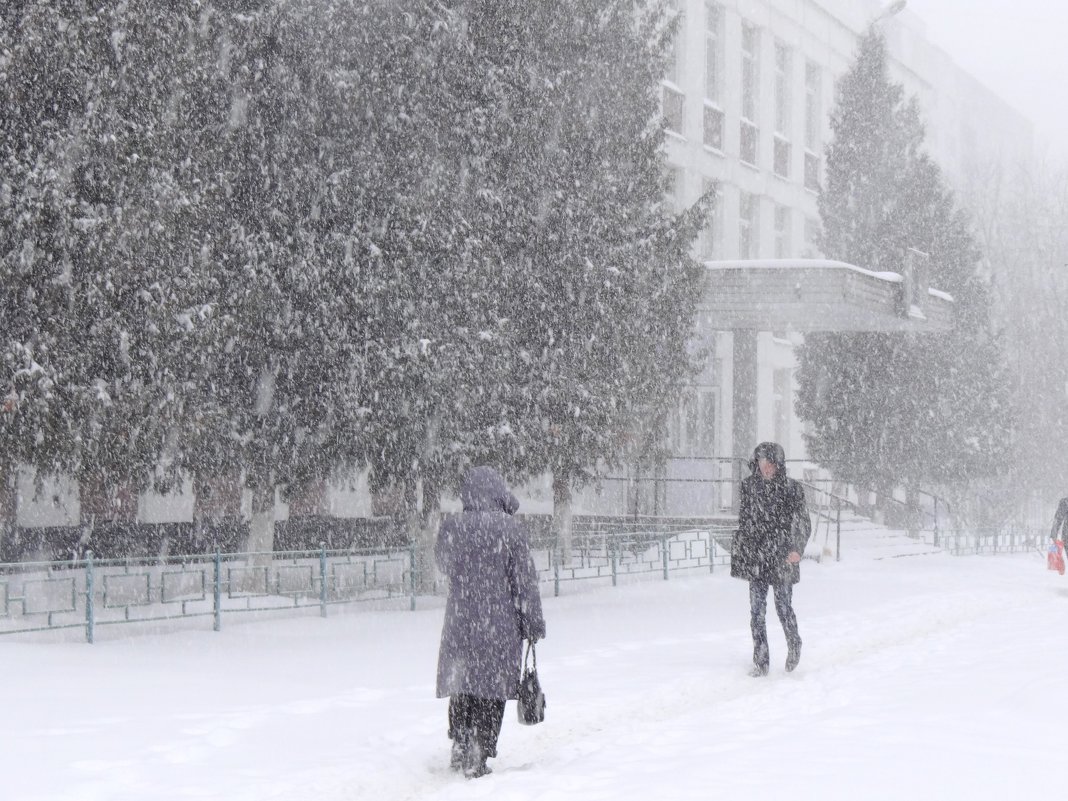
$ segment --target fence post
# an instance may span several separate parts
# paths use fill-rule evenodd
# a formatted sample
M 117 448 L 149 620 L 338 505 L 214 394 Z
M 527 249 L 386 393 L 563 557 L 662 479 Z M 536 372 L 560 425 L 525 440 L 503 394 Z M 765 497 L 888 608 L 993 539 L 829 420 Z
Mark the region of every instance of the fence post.
M 940 533 L 939 524 L 938 503 L 939 499 L 935 495 L 934 502 L 934 521 L 933 544 L 936 547 L 940 547 Z
M 663 578 L 666 582 L 669 577 L 669 572 L 668 539 L 666 538 L 661 541 L 663 564 Z
M 707 533 L 708 535 L 709 570 L 710 574 L 714 573 L 715 545 L 715 541 L 712 530 L 710 528 Z
M 617 586 L 618 555 L 617 554 L 617 545 L 614 539 L 609 541 L 609 548 L 611 559 L 612 585 L 613 587 Z
M 321 617 L 327 617 L 327 601 L 326 554 L 325 543 L 321 542 L 320 557 L 320 597 Z
M 558 546 L 554 545 L 551 551 L 554 573 L 554 597 L 558 597 L 560 593 L 559 561 L 557 551 Z
M 841 503 L 836 500 L 836 562 L 840 561 L 841 555 Z
M 410 574 L 410 592 L 411 596 L 410 603 L 410 610 L 415 612 L 416 608 L 417 578 L 416 571 L 416 546 L 414 540 L 409 546 Z
M 213 631 L 220 631 L 221 627 L 221 553 L 219 547 L 217 546 L 214 557 L 213 601 L 214 607 L 214 612 Z
M 86 637 L 89 644 L 94 643 L 94 627 L 95 623 L 94 594 L 93 553 L 91 549 L 86 552 Z

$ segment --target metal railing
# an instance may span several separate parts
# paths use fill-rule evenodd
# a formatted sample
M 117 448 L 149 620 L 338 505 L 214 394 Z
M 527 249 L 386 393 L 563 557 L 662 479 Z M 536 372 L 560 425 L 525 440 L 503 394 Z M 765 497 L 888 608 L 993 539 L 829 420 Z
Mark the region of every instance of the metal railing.
M 923 533 L 922 539 L 953 555 L 961 556 L 972 555 L 988 555 L 1036 552 L 1044 554 L 1049 543 L 1049 531 L 1044 528 L 1020 526 L 1009 526 L 998 529 L 973 529 L 969 530 L 943 529 L 939 531 Z
M 621 520 L 621 528 L 575 544 L 566 558 L 552 543 L 546 550 L 535 550 L 535 562 L 541 582 L 552 581 L 555 596 L 560 594 L 561 582 L 603 580 L 617 586 L 621 577 L 658 574 L 667 581 L 672 572 L 702 570 L 713 573 L 717 566 L 729 566 L 732 526 L 683 527 L 673 530 L 671 522 L 664 522 L 659 527 L 650 525 L 648 521 L 627 526 Z
M 425 590 L 417 572 L 417 554 L 413 545 L 401 548 L 301 551 L 265 553 L 216 553 L 179 557 L 143 557 L 115 560 L 86 559 L 45 562 L 0 563 L 0 635 L 60 630 L 83 630 L 86 641 L 93 643 L 97 627 L 211 617 L 214 631 L 221 630 L 223 619 L 237 613 L 316 609 L 325 618 L 330 606 L 371 601 L 403 601 L 413 611 L 421 594 L 439 591 L 441 584 L 428 583 L 434 590 Z M 566 556 L 551 542 L 535 544 L 533 554 L 540 584 L 552 585 L 554 595 L 560 595 L 562 584 L 588 582 L 617 586 L 622 580 L 653 577 L 668 580 L 673 574 L 707 572 L 729 567 L 732 524 L 702 525 L 662 519 L 621 521 L 588 528 Z M 922 538 L 955 555 L 1044 552 L 1049 535 L 1045 529 L 1019 527 L 1010 529 L 967 531 L 942 530 L 938 544 L 930 531 Z M 829 493 L 824 501 L 809 506 L 820 525 L 837 534 L 836 557 L 840 556 L 842 499 Z
M 81 629 L 87 642 L 92 643 L 99 627 L 211 618 L 213 630 L 220 631 L 224 619 L 237 613 L 316 609 L 325 618 L 331 605 L 399 599 L 414 611 L 421 593 L 436 591 L 422 589 L 414 546 L 400 548 L 244 553 L 214 553 L 180 557 L 143 557 L 97 561 L 90 552 L 85 559 L 44 562 L 0 563 L 0 635 Z M 703 570 L 710 572 L 729 563 L 731 528 L 646 526 L 600 531 L 581 540 L 566 560 L 553 543 L 532 550 L 541 585 L 552 585 L 554 594 L 559 596 L 562 583 L 601 580 L 614 586 L 623 578 L 659 575 L 666 581 L 672 573 Z
M 224 616 L 242 612 L 263 612 L 317 607 L 324 618 L 330 605 L 406 597 L 414 610 L 416 594 L 415 549 L 328 551 L 324 548 L 317 551 L 261 553 L 216 553 L 184 557 L 95 560 L 91 553 L 81 560 L 0 564 L 0 634 L 84 628 L 87 641 L 92 643 L 98 626 L 212 617 L 214 630 L 220 630 Z

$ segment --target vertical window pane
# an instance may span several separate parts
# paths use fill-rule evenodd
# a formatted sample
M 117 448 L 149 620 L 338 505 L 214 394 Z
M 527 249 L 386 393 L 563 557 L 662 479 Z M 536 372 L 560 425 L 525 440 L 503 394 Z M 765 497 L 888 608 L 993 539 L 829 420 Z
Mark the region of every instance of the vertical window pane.
M 756 126 L 744 120 L 740 124 L 740 141 L 739 156 L 742 161 L 753 166 L 757 166 L 758 162 L 758 150 L 759 132 Z
M 670 49 L 668 63 L 666 67 L 665 78 L 673 83 L 679 83 L 681 67 L 684 62 L 682 48 L 683 44 L 682 39 L 684 25 L 680 23 L 676 29 Z M 668 3 L 668 12 L 679 17 L 679 4 L 674 1 Z
M 722 79 L 722 43 L 723 7 L 717 2 L 705 2 L 706 22 L 705 82 L 705 97 L 718 103 L 721 103 Z
M 704 132 L 703 141 L 706 146 L 719 150 L 723 150 L 723 125 L 724 117 L 723 113 L 720 109 L 706 105 L 704 108 Z
M 822 109 L 821 90 L 822 75 L 820 67 L 807 61 L 805 75 L 806 95 L 805 118 L 805 149 L 817 153 L 821 148 L 820 134 Z
M 820 186 L 820 158 L 813 153 L 805 151 L 805 165 L 804 184 L 806 188 L 814 191 L 818 191 Z
M 774 158 L 773 167 L 775 174 L 781 177 L 786 178 L 790 178 L 791 145 L 776 134 L 774 138 Z
M 805 218 L 804 234 L 805 246 L 804 258 L 817 258 L 821 255 L 818 242 L 820 230 L 819 222 L 813 218 Z
M 669 86 L 663 86 L 663 112 L 666 124 L 668 129 L 680 134 L 683 132 L 684 95 Z
M 757 112 L 759 105 L 759 98 L 758 94 L 759 86 L 759 37 L 757 28 L 743 21 L 742 28 L 742 116 L 755 123 L 758 121 Z
M 775 48 L 776 63 L 775 82 L 775 131 L 788 139 L 791 119 L 791 65 L 793 56 L 791 48 L 777 41 Z

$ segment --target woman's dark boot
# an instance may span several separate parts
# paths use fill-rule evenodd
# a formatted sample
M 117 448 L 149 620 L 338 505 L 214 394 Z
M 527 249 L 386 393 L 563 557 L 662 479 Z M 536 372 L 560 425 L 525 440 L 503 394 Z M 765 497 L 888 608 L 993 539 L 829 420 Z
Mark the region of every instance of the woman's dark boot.
M 487 758 L 480 744 L 476 741 L 472 740 L 466 750 L 463 766 L 463 771 L 466 778 L 478 778 L 487 775 L 493 771 L 485 764 Z
M 464 768 L 465 752 L 466 750 L 462 741 L 457 739 L 452 742 L 450 757 L 450 768 L 455 771 L 459 771 Z

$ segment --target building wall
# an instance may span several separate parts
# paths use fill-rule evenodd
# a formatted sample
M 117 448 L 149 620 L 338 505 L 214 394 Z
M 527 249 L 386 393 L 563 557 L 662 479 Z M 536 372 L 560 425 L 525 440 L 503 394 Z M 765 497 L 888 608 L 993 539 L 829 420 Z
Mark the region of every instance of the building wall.
M 823 151 L 831 136 L 829 114 L 834 105 L 836 82 L 853 63 L 858 38 L 883 11 L 883 4 L 861 0 L 676 0 L 675 7 L 683 17 L 674 66 L 664 83 L 664 106 L 670 129 L 666 150 L 675 181 L 676 204 L 693 203 L 710 185 L 717 188 L 717 206 L 696 251 L 702 259 L 809 257 L 820 255 L 814 241 L 818 230 L 817 183 L 823 180 Z M 942 167 L 951 185 L 961 188 L 973 167 L 991 159 L 1008 165 L 1029 158 L 1033 139 L 1032 124 L 962 69 L 927 38 L 923 21 L 907 10 L 876 22 L 888 42 L 891 77 L 918 99 L 927 129 L 927 149 Z M 783 439 L 789 458 L 806 458 L 800 422 L 793 413 L 795 346 L 803 340 L 798 334 L 774 330 L 774 310 L 769 308 L 769 331 L 759 336 L 757 439 Z M 715 443 L 715 455 L 730 455 L 730 333 L 717 334 L 723 374 L 711 378 L 722 398 L 725 431 Z M 757 129 L 755 155 L 748 151 L 747 130 Z M 787 420 L 783 420 L 783 393 L 789 396 Z

